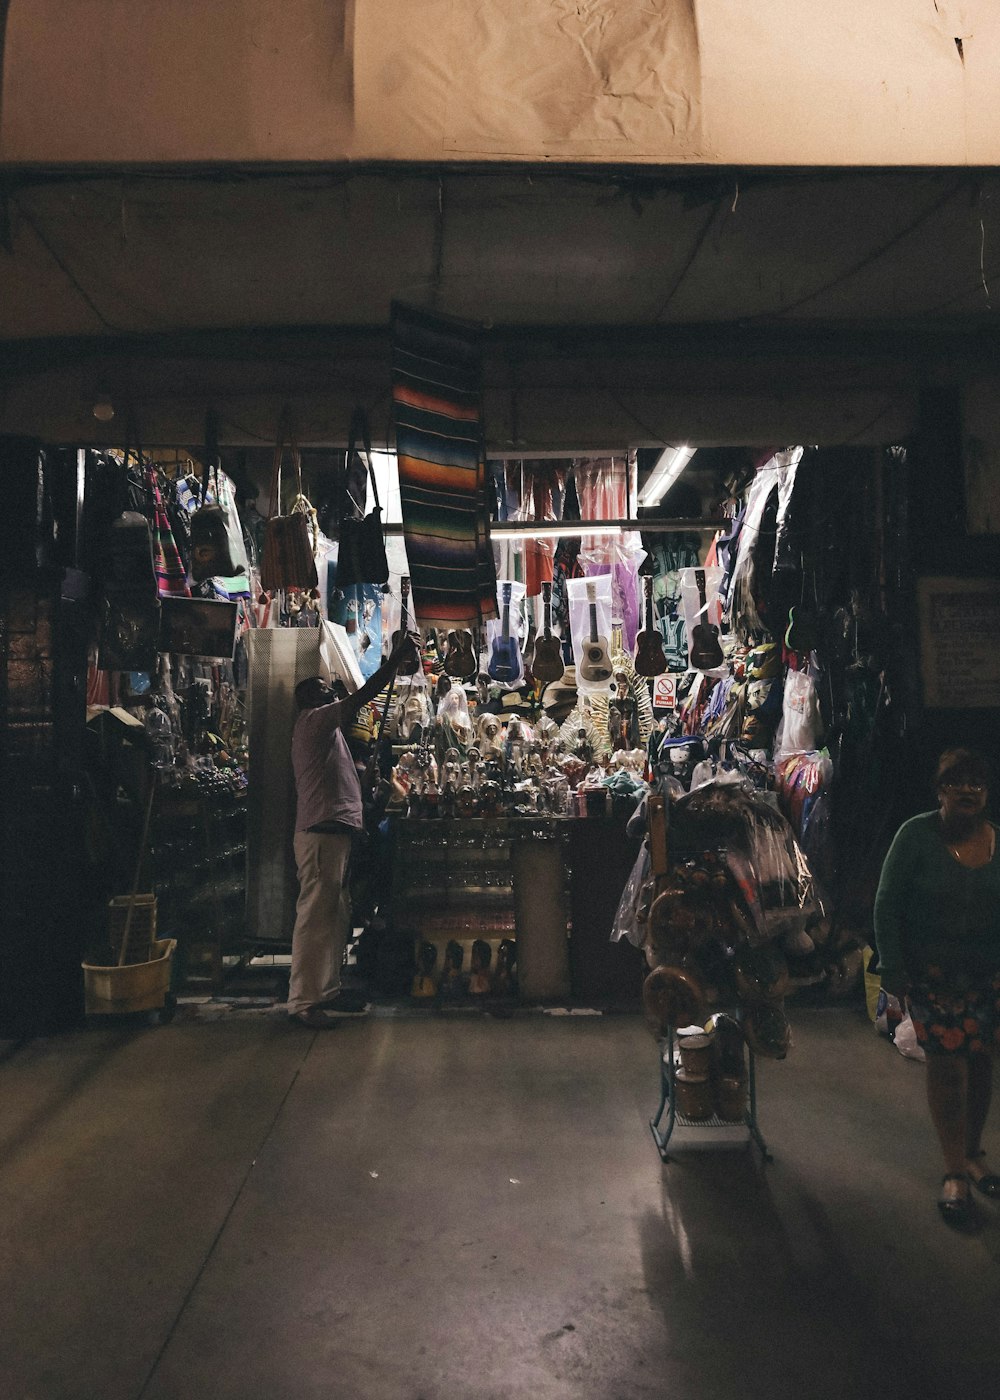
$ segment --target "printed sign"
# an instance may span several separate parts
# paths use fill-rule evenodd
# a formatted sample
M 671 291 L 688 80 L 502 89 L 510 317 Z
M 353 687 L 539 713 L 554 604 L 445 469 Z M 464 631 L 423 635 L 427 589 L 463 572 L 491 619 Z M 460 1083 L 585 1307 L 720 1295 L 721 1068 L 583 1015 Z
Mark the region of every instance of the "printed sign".
M 675 709 L 677 701 L 677 676 L 672 674 L 665 674 L 655 677 L 654 682 L 652 703 L 654 709 Z
M 1000 705 L 1000 647 L 996 644 L 1000 630 L 1000 582 L 992 579 L 926 577 L 918 580 L 921 644 L 921 664 L 925 705 L 929 708 L 991 708 Z

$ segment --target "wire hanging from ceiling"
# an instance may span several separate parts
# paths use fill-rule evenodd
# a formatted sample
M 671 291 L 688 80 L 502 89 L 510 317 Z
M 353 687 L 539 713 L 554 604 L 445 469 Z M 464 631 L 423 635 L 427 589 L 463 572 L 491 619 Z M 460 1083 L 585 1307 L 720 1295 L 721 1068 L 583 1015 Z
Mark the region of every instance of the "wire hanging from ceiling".
M 660 321 L 668 307 L 688 275 L 698 256 L 722 203 L 722 199 L 717 199 L 712 206 L 708 216 L 696 237 L 686 260 L 668 293 L 654 315 L 654 321 Z
M 921 226 L 965 187 L 965 179 L 959 179 L 943 195 L 936 199 L 907 225 L 882 244 L 873 249 L 851 266 L 811 291 L 791 302 L 773 311 L 758 313 L 745 319 L 749 321 L 760 321 L 784 316 L 848 281 L 883 256 Z
M 39 225 L 20 203 L 14 203 L 18 213 L 32 230 L 39 241 L 76 291 L 101 324 L 107 329 L 125 334 L 129 333 L 129 329 L 112 321 L 105 315 L 43 232 Z

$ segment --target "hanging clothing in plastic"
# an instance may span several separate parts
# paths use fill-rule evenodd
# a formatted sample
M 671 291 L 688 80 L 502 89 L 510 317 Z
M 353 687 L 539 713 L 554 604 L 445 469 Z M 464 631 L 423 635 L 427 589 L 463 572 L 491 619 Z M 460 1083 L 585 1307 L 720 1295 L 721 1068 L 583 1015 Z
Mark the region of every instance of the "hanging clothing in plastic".
M 732 629 L 743 644 L 750 644 L 762 634 L 778 627 L 783 619 L 769 616 L 768 604 L 771 584 L 776 564 L 784 561 L 786 517 L 794 486 L 796 469 L 803 455 L 803 447 L 792 447 L 770 453 L 760 462 L 748 496 L 744 522 L 739 534 L 736 559 L 725 604 Z
M 583 535 L 579 558 L 584 575 L 591 576 L 612 575 L 612 616 L 621 623 L 624 648 L 633 651 L 640 624 L 640 604 L 637 577 L 638 564 L 644 552 L 639 532 L 626 532 L 619 535 Z M 630 512 L 630 502 L 634 495 L 635 459 L 613 458 L 583 459 L 574 464 L 583 521 L 627 518 Z

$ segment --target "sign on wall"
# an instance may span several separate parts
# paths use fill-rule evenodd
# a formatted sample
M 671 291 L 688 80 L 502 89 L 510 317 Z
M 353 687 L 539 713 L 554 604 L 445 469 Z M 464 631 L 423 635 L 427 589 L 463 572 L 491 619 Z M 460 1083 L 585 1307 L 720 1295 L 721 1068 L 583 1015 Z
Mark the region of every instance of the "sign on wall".
M 990 708 L 1000 706 L 1000 596 L 1000 580 L 966 578 L 926 577 L 918 580 L 922 678 L 925 705 L 929 708 Z
M 652 702 L 654 710 L 663 709 L 675 709 L 677 701 L 677 674 L 663 674 L 655 677 Z

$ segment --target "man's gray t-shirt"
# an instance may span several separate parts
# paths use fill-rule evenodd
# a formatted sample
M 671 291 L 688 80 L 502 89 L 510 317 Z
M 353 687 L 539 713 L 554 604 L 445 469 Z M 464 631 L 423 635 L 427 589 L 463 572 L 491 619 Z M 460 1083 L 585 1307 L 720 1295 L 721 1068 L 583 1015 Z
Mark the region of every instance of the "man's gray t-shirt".
M 297 797 L 296 832 L 304 832 L 323 824 L 336 823 L 355 830 L 363 828 L 361 787 L 354 761 L 340 728 L 342 714 L 340 702 L 301 711 L 294 724 L 291 750 Z

